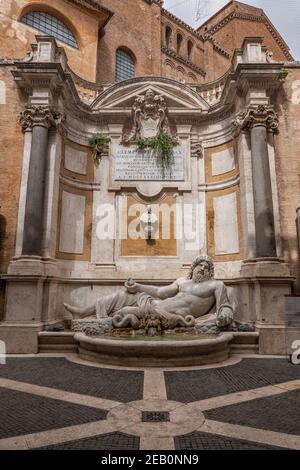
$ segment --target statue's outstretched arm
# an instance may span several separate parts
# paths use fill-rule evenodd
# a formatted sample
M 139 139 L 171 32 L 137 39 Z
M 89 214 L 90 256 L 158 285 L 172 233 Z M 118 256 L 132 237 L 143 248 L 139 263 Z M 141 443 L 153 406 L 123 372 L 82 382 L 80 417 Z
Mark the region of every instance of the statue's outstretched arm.
M 217 325 L 220 327 L 227 327 L 232 323 L 234 314 L 234 306 L 230 302 L 228 295 L 227 288 L 223 282 L 218 282 L 215 291 L 216 305 Z

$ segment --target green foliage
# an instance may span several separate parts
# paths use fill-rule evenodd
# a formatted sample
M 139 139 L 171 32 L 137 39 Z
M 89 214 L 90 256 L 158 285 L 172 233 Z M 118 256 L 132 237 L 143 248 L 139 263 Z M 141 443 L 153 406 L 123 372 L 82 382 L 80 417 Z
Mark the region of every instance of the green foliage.
M 89 141 L 89 145 L 94 149 L 100 144 L 101 145 L 107 144 L 110 142 L 110 138 L 101 134 L 96 134 L 92 136 Z
M 101 134 L 95 134 L 90 138 L 89 143 L 90 146 L 93 150 L 93 156 L 94 162 L 96 166 L 99 166 L 101 159 L 103 154 L 107 148 L 108 143 L 110 142 L 110 138 Z
M 137 144 L 139 150 L 146 150 L 144 149 L 148 148 L 148 143 L 149 139 L 140 139 L 142 138 L 138 139 Z
M 138 149 L 141 151 L 148 149 L 153 151 L 153 152 L 157 157 L 162 169 L 164 175 L 166 169 L 170 169 L 174 159 L 173 149 L 174 147 L 174 143 L 172 139 L 169 135 L 164 132 L 159 132 L 156 137 L 145 139 L 139 139 L 137 142 Z
M 54 119 L 58 119 L 61 115 L 61 112 L 59 108 L 57 107 L 52 107 L 51 110 L 52 114 Z
M 281 67 L 280 74 L 280 78 L 284 80 L 285 80 L 285 79 L 288 75 L 289 74 L 289 70 L 288 69 L 283 67 L 282 69 Z

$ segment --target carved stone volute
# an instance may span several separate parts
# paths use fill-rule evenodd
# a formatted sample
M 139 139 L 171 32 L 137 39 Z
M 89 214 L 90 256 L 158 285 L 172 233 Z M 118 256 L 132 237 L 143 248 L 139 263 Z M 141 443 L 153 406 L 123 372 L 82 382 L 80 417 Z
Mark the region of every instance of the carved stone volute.
M 24 111 L 20 113 L 19 122 L 24 132 L 31 131 L 34 126 L 40 126 L 48 128 L 60 126 L 64 122 L 65 116 L 62 112 L 55 108 L 51 108 L 47 106 L 39 105 L 34 105 L 32 106 L 28 106 Z
M 268 132 L 278 133 L 279 121 L 277 113 L 274 110 L 272 106 L 264 105 L 257 106 L 249 106 L 246 112 L 242 112 L 238 113 L 233 123 L 236 137 L 241 131 L 248 130 L 256 126 L 265 126 Z

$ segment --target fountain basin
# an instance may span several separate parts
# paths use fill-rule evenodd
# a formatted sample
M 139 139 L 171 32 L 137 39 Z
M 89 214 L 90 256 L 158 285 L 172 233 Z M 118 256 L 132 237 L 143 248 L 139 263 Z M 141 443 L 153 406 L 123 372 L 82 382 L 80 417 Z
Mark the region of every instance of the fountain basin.
M 222 333 L 217 336 L 205 339 L 204 338 L 179 340 L 174 339 L 168 340 L 151 340 L 139 339 L 135 341 L 131 341 L 106 337 L 89 337 L 82 333 L 76 333 L 74 338 L 78 345 L 79 356 L 83 359 L 101 364 L 120 366 L 139 367 L 168 367 L 197 366 L 217 363 L 222 362 L 228 359 L 230 355 L 230 343 L 233 339 L 233 333 Z

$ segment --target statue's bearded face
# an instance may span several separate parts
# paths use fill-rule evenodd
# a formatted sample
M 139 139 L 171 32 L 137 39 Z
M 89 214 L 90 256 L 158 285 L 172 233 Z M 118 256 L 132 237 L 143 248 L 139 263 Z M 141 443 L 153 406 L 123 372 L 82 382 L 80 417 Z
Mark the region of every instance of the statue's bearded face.
M 205 261 L 203 261 L 200 263 L 194 268 L 192 276 L 193 281 L 197 283 L 207 280 L 211 278 L 210 272 L 210 268 L 209 264 Z

